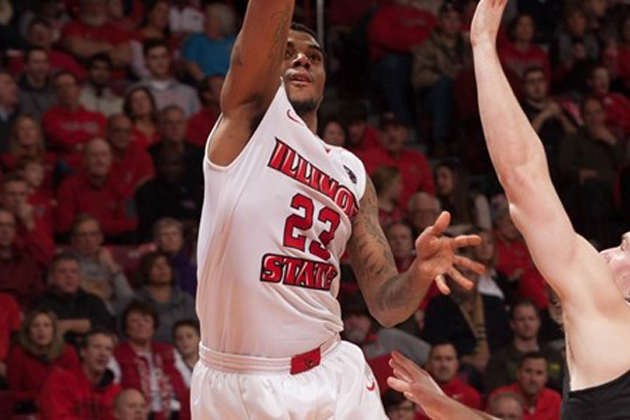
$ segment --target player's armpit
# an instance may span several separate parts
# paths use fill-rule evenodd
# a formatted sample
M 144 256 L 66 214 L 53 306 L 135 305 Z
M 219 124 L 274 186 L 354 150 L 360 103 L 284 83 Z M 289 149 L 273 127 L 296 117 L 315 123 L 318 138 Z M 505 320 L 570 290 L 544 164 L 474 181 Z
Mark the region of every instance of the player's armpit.
M 430 282 L 423 291 L 412 285 L 409 273 L 399 274 L 389 245 L 378 220 L 378 208 L 376 194 L 372 181 L 368 177 L 365 192 L 360 204 L 360 210 L 353 223 L 353 232 L 348 245 L 348 250 L 353 268 L 360 288 L 372 315 L 384 326 L 392 326 L 404 321 L 415 311 L 421 298 L 427 292 Z

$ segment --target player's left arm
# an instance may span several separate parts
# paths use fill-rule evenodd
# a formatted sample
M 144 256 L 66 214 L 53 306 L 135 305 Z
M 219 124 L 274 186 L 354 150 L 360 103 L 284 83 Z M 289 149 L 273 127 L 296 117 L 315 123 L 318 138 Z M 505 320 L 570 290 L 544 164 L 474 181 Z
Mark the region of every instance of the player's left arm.
M 417 256 L 408 270 L 404 273 L 398 273 L 392 252 L 379 223 L 376 193 L 372 183 L 368 178 L 365 192 L 360 204 L 360 210 L 353 222 L 353 232 L 348 245 L 352 266 L 361 290 L 371 314 L 384 326 L 390 327 L 403 322 L 413 314 L 426 294 L 431 284 L 435 279 L 443 293 L 449 292 L 442 275 L 447 274 L 456 281 L 466 287 L 470 287 L 471 283 L 453 266 L 456 265 L 479 272 L 483 272 L 484 267 L 454 253 L 460 247 L 480 244 L 481 240 L 478 236 L 461 236 L 453 238 L 441 236 L 450 223 L 450 215 L 446 212 L 442 213 L 434 225 L 426 229 L 417 239 L 415 245 Z

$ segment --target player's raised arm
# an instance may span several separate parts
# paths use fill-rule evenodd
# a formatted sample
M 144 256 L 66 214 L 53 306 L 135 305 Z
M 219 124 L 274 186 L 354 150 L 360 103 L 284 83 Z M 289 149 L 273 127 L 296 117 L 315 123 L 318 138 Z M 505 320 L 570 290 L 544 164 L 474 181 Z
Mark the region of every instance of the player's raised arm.
M 438 286 L 443 293 L 450 293 L 443 278 L 446 274 L 465 287 L 469 287 L 473 284 L 457 270 L 455 266 L 483 273 L 484 267 L 456 254 L 457 248 L 481 244 L 481 238 L 475 235 L 452 238 L 441 235 L 450 223 L 450 215 L 446 212 L 442 213 L 434 225 L 426 229 L 417 239 L 415 245 L 417 256 L 407 272 L 399 274 L 389 245 L 379 224 L 376 194 L 372 182 L 368 179 L 365 192 L 361 201 L 360 210 L 353 223 L 353 232 L 348 245 L 352 265 L 362 293 L 372 316 L 384 326 L 391 327 L 408 319 L 417 309 L 433 281 L 437 281 Z
M 210 160 L 219 165 L 227 165 L 235 159 L 248 142 L 257 122 L 261 119 L 269 106 L 280 84 L 281 69 L 294 8 L 294 0 L 249 0 L 242 28 L 233 47 L 230 65 L 221 94 L 220 103 L 222 118 L 213 136 L 209 151 Z
M 471 26 L 471 40 L 473 47 L 475 70 L 478 88 L 480 112 L 486 140 L 492 161 L 510 204 L 510 212 L 515 223 L 524 236 L 536 264 L 541 273 L 558 293 L 563 302 L 584 303 L 582 299 L 565 299 L 569 293 L 579 292 L 583 298 L 590 293 L 590 285 L 576 285 L 579 278 L 599 279 L 609 285 L 606 290 L 617 294 L 605 264 L 590 245 L 575 232 L 550 179 L 545 153 L 541 142 L 521 108 L 502 70 L 496 49 L 496 37 L 507 0 L 480 0 Z M 599 297 L 605 298 L 613 295 L 600 292 Z M 597 281 L 591 281 L 597 289 Z

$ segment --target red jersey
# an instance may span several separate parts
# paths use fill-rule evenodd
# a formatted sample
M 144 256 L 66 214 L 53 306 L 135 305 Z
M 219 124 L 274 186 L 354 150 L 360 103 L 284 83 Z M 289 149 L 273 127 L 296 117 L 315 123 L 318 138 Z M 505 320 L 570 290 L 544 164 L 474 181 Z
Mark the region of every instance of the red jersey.
M 70 111 L 59 106 L 53 106 L 46 112 L 42 118 L 42 124 L 44 133 L 48 144 L 50 148 L 63 154 L 72 154 L 77 152 L 81 146 L 93 138 L 105 135 L 106 119 L 101 113 L 92 112 L 87 110 L 81 106 L 75 111 Z
M 533 44 L 525 51 L 516 48 L 513 44 L 508 42 L 499 48 L 499 54 L 502 64 L 510 70 L 522 80 L 527 69 L 533 67 L 541 67 L 544 71 L 548 82 L 551 82 L 551 69 L 549 59 L 547 54 L 542 48 L 537 45 Z
M 76 216 L 81 213 L 87 213 L 98 219 L 101 224 L 104 234 L 108 236 L 115 236 L 126 232 L 135 230 L 137 221 L 129 198 L 124 195 L 124 191 L 119 185 L 115 183 L 115 179 L 110 176 L 100 188 L 92 184 L 85 172 L 67 179 L 60 185 L 58 193 L 58 203 L 56 215 L 56 232 L 68 232 Z
M 210 108 L 202 108 L 201 110 L 191 117 L 188 121 L 186 136 L 186 141 L 195 146 L 202 148 L 204 148 L 208 136 L 218 117 L 218 113 Z
M 538 396 L 535 407 L 525 407 L 524 412 L 523 420 L 560 420 L 560 415 L 561 397 L 559 393 L 553 390 L 546 388 L 544 388 Z M 514 383 L 514 384 L 498 388 L 490 395 L 490 399 L 495 395 L 504 392 L 512 392 L 522 396 L 525 400 L 525 397 L 518 383 Z
M 403 186 L 399 202 L 402 208 L 406 208 L 408 200 L 415 192 L 423 191 L 431 195 L 435 195 L 435 188 L 432 174 L 425 156 L 417 151 L 406 149 L 401 150 L 398 156 L 394 157 L 382 148 L 373 148 L 362 153 L 358 154 L 365 166 L 368 174 L 372 175 L 377 168 L 382 165 L 395 166 L 400 172 L 403 179 Z
M 9 352 L 9 348 L 11 341 L 11 334 L 20 330 L 21 323 L 21 311 L 15 299 L 11 295 L 4 293 L 0 293 L 0 361 L 4 362 Z
M 114 158 L 110 172 L 114 182 L 119 185 L 124 196 L 133 198 L 136 188 L 144 182 L 154 176 L 154 168 L 153 161 L 146 149 L 136 143 L 131 142 L 125 151 L 124 156 Z

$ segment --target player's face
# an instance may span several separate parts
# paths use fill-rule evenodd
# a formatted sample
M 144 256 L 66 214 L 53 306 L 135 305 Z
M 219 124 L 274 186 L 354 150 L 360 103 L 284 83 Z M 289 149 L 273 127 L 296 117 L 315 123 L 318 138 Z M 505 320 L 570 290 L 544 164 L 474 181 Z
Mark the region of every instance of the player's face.
M 288 97 L 296 112 L 301 116 L 316 111 L 323 98 L 323 92 L 325 81 L 324 55 L 317 41 L 310 35 L 305 32 L 290 30 L 283 65 L 283 77 Z
M 515 308 L 513 318 L 510 322 L 510 324 L 516 336 L 522 339 L 530 339 L 537 336 L 540 326 L 540 320 L 537 312 L 535 308 L 529 305 L 520 305 Z
M 38 347 L 45 348 L 52 343 L 54 336 L 53 320 L 46 314 L 40 312 L 32 321 L 28 332 L 30 341 Z
M 433 349 L 432 354 L 427 364 L 427 369 L 439 384 L 445 384 L 451 381 L 455 376 L 459 367 L 459 365 L 455 349 L 452 345 L 440 345 Z
M 523 391 L 526 396 L 535 396 L 543 389 L 547 381 L 547 363 L 545 359 L 526 359 L 521 367 L 517 370 L 517 379 Z
M 600 254 L 604 259 L 606 261 L 612 272 L 615 283 L 626 299 L 630 298 L 630 232 L 626 232 L 622 237 L 622 241 L 620 246 L 602 251 Z

